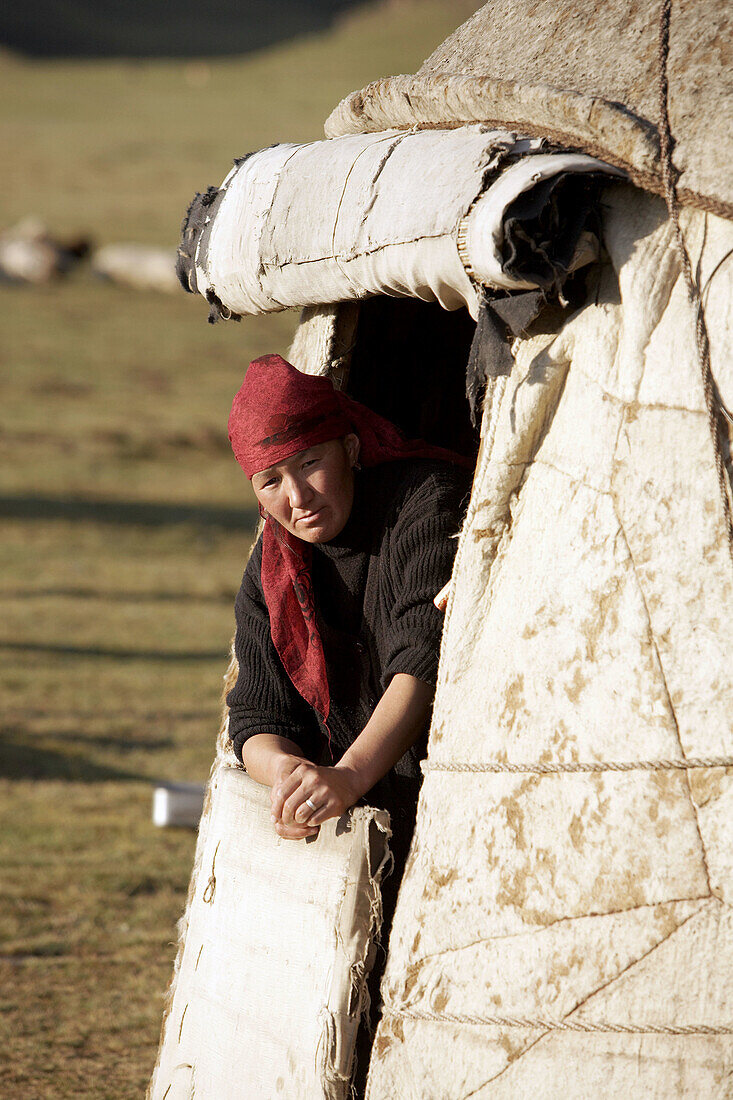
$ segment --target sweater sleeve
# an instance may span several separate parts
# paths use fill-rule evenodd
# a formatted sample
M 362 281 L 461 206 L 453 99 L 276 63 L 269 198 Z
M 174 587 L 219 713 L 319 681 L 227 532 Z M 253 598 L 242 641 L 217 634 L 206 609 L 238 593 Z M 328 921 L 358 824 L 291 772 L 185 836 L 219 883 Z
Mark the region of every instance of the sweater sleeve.
M 407 673 L 431 685 L 436 682 L 444 614 L 435 607 L 433 600 L 449 579 L 457 547 L 456 535 L 460 526 L 463 502 L 468 488 L 466 474 L 447 467 L 428 476 L 402 500 L 392 534 L 390 552 L 390 622 L 382 684 L 383 691 L 396 673 Z
M 227 696 L 229 711 L 229 734 L 236 755 L 241 761 L 242 747 L 249 737 L 259 733 L 266 733 L 288 738 L 298 744 L 305 755 L 313 758 L 317 757 L 319 738 L 317 722 L 311 709 L 294 688 L 279 658 L 271 638 L 269 615 L 262 590 L 260 576 L 262 551 L 260 538 L 249 560 L 235 604 L 236 633 L 234 646 L 239 668 L 237 681 Z

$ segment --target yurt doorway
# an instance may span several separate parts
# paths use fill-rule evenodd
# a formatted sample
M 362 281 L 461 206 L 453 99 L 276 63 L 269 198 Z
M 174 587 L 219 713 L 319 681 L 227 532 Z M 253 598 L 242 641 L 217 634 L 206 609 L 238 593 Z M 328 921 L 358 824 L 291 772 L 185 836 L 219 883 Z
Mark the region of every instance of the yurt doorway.
M 471 425 L 468 402 L 465 395 L 465 372 L 475 325 L 467 310 L 447 311 L 437 304 L 414 299 L 379 296 L 360 303 L 347 386 L 348 393 L 398 425 L 408 437 L 417 437 L 469 456 L 476 455 L 479 440 L 478 433 Z
M 427 303 L 418 299 L 377 296 L 360 302 L 350 353 L 346 390 L 353 397 L 397 425 L 408 438 L 419 438 L 474 459 L 478 449 L 479 433 L 472 425 L 466 391 L 466 366 L 476 326 L 466 308 L 448 312 L 437 303 Z M 397 854 L 398 876 L 387 878 L 382 884 L 382 949 L 368 980 L 369 997 L 375 1009 L 381 1002 L 380 987 L 402 870 L 407 852 L 400 847 Z M 355 1085 L 356 1096 L 364 1095 L 373 1038 L 363 1024 L 358 1033 Z M 371 1026 L 378 1024 L 379 1012 L 372 1011 Z

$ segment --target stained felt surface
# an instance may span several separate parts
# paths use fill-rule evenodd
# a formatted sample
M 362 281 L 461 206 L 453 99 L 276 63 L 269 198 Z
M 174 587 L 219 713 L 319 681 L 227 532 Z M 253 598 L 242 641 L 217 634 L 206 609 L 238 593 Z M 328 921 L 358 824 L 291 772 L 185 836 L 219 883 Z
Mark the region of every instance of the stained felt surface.
M 661 201 L 621 189 L 606 198 L 604 237 L 610 258 L 587 301 L 558 331 L 517 340 L 514 371 L 492 383 L 472 506 L 457 557 L 454 594 L 444 635 L 442 662 L 412 860 L 402 884 L 382 994 L 391 1008 L 380 1026 L 370 1072 L 369 1098 L 448 1095 L 515 1096 L 531 1092 L 541 1073 L 543 1097 L 586 1097 L 603 1084 L 604 1096 L 627 1096 L 633 1068 L 646 1095 L 723 1096 L 733 1057 L 727 992 L 733 971 L 733 934 L 728 907 L 733 881 L 730 832 L 731 768 L 713 767 L 714 757 L 733 758 L 729 717 L 733 700 L 733 578 L 693 336 L 693 325 Z M 698 262 L 714 346 L 713 368 L 724 396 L 730 393 L 730 270 L 717 265 L 731 247 L 731 225 L 695 212 L 682 221 L 695 266 Z M 664 760 L 707 759 L 707 767 L 673 770 Z M 558 1030 L 563 1021 L 588 1029 L 579 1035 Z

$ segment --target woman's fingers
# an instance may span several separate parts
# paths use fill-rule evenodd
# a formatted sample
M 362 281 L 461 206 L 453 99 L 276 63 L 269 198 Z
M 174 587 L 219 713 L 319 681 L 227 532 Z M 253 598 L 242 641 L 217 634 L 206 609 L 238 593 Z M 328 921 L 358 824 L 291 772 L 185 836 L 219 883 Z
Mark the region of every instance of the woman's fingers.
M 325 800 L 316 796 L 316 788 L 320 786 L 317 766 L 305 761 L 297 767 L 293 772 L 273 787 L 271 795 L 272 818 L 285 824 L 303 823 L 313 810 L 305 804 L 308 797 L 317 806 Z M 301 806 L 303 809 L 296 819 L 296 813 Z
M 287 826 L 310 827 L 319 826 L 331 818 L 338 817 L 356 801 L 355 794 L 347 779 L 335 768 L 322 768 L 305 762 L 272 788 L 272 812 L 273 822 Z
M 302 770 L 303 766 L 299 766 L 289 775 L 273 786 L 271 793 L 271 805 L 272 815 L 275 820 L 288 820 L 283 818 L 283 810 L 287 801 L 292 795 L 301 785 L 303 777 Z
M 316 834 L 320 831 L 318 827 L 294 825 L 286 825 L 279 822 L 275 824 L 275 831 L 281 837 L 287 839 L 303 839 Z
M 323 799 L 321 798 L 319 803 L 319 798 L 309 796 L 296 808 L 293 815 L 295 822 L 302 824 L 306 822 L 311 823 L 311 819 L 323 807 Z
M 437 609 L 444 612 L 446 609 L 450 592 L 451 583 L 449 580 L 446 585 L 442 588 L 434 598 L 434 603 Z
M 343 808 L 334 807 L 329 803 L 327 803 L 311 814 L 308 819 L 308 826 L 319 826 L 334 817 L 340 817 L 344 811 Z
M 312 804 L 318 807 L 325 801 L 325 797 L 320 797 L 314 789 L 314 778 L 305 776 L 300 785 L 285 801 L 282 807 L 280 818 L 285 824 L 304 823 L 314 812 L 312 806 L 307 804 L 307 798 L 311 799 Z

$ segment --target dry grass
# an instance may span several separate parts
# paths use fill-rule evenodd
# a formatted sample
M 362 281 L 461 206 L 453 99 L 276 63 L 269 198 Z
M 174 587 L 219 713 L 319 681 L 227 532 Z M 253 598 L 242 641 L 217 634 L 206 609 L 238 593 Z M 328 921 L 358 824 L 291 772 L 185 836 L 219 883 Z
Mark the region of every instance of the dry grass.
M 382 10 L 365 9 L 347 17 L 333 30 L 241 60 L 108 62 L 35 62 L 0 56 L 0 102 L 4 104 L 1 131 L 3 149 L 23 150 L 4 164 L 3 217 L 8 223 L 31 212 L 48 219 L 59 231 L 86 229 L 103 239 L 132 239 L 166 244 L 177 240 L 180 219 L 194 191 L 221 182 L 234 157 L 275 142 L 310 140 L 322 136 L 323 120 L 344 95 L 372 80 L 396 72 L 411 72 L 469 12 L 481 6 L 468 0 L 406 0 Z
M 203 780 L 208 773 L 218 721 L 218 698 L 232 626 L 232 601 L 248 551 L 253 521 L 251 494 L 229 453 L 224 432 L 228 407 L 250 357 L 287 346 L 296 318 L 283 315 L 210 328 L 201 300 L 147 296 L 95 282 L 83 271 L 63 283 L 33 290 L 0 286 L 0 693 L 0 868 L 0 981 L 0 1095 L 10 1097 L 140 1097 L 153 1065 L 166 986 L 193 853 L 192 832 L 155 830 L 150 822 L 152 784 L 157 778 Z M 341 96 L 375 76 L 413 70 L 460 18 L 456 6 L 428 1 L 416 17 L 409 4 L 354 17 L 328 34 L 248 59 L 209 62 L 37 63 L 0 55 L 0 139 L 5 150 L 3 223 L 31 214 L 43 217 L 56 233 L 87 231 L 99 242 L 133 239 L 175 246 L 181 218 L 194 191 L 223 179 L 233 156 L 278 140 L 318 137 L 324 117 Z
M 0 792 L 0 854 L 4 870 L 0 918 L 4 946 L 0 969 L 3 984 L 2 1019 L 7 1030 L 0 1048 L 0 1093 L 9 1097 L 142 1096 L 157 1031 L 169 965 L 173 923 L 178 910 L 186 864 L 190 860 L 191 836 L 182 832 L 154 830 L 149 821 L 149 788 L 133 776 L 123 779 L 125 763 L 114 778 L 90 775 L 81 780 L 3 780 Z

